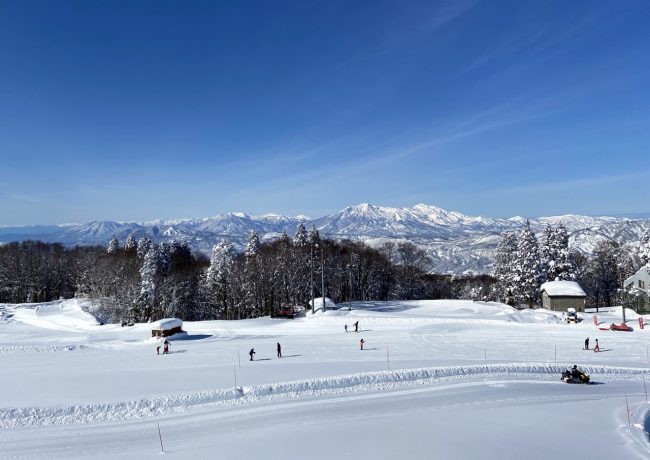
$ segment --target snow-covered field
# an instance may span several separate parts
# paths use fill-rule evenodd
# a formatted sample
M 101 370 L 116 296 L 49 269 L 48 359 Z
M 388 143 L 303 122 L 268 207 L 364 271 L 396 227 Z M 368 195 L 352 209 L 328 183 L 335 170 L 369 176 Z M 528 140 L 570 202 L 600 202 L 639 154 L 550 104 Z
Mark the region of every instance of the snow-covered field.
M 156 355 L 157 340 L 151 338 L 150 324 L 125 327 L 98 324 L 83 301 L 72 300 L 38 305 L 0 305 L 0 458 L 158 458 L 161 452 L 159 425 L 166 458 L 278 459 L 391 459 L 398 458 L 483 459 L 524 457 L 530 459 L 564 458 L 617 459 L 650 458 L 650 413 L 645 394 L 645 379 L 650 380 L 650 329 L 640 330 L 634 312 L 626 314 L 634 332 L 599 331 L 588 313 L 580 324 L 565 325 L 560 314 L 543 310 L 516 311 L 502 304 L 465 301 L 357 302 L 350 311 L 342 309 L 291 320 L 263 318 L 253 320 L 183 323 L 186 334 L 174 337 L 169 355 Z M 559 381 L 560 371 L 576 363 L 591 374 L 594 385 L 569 385 Z M 597 315 L 602 323 L 620 322 L 620 309 Z M 599 340 L 602 353 L 582 350 L 585 337 Z M 351 331 L 356 320 L 361 331 L 345 333 L 345 323 Z M 276 357 L 276 343 L 281 343 L 283 358 Z M 255 347 L 255 362 L 249 362 L 248 351 Z M 359 350 L 359 339 L 365 339 L 365 350 Z

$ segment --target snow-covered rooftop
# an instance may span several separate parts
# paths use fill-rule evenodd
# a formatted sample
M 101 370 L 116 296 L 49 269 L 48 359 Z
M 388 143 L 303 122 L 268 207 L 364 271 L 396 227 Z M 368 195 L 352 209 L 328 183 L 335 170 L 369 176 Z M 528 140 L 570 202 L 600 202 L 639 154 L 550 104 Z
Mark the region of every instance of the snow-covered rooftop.
M 173 329 L 177 327 L 182 327 L 182 320 L 175 318 L 166 318 L 155 322 L 151 324 L 152 329 L 161 330 L 169 330 Z
M 549 296 L 578 297 L 584 297 L 587 295 L 578 283 L 574 281 L 549 281 L 542 284 L 539 291 L 546 291 Z

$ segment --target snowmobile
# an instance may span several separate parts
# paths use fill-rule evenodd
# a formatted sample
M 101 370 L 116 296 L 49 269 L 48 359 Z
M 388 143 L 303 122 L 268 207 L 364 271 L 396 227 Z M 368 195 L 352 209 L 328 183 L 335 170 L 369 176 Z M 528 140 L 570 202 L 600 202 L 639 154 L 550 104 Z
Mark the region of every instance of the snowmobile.
M 561 380 L 567 383 L 582 383 L 586 384 L 590 382 L 590 376 L 576 368 L 572 370 L 567 370 L 562 373 Z

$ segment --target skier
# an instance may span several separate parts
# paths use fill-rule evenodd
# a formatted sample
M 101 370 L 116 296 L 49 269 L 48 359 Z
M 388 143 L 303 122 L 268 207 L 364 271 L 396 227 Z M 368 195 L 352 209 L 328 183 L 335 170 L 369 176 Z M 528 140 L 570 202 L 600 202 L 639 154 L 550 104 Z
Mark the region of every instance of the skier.
M 347 334 L 348 330 L 348 326 L 349 325 L 345 324 L 345 331 Z
M 252 361 L 255 359 L 253 358 L 255 353 L 254 348 L 253 347 L 249 352 L 250 357 L 250 361 Z
M 353 324 L 355 328 L 355 332 L 358 332 L 358 324 L 359 322 L 357 321 Z
M 164 344 L 163 354 L 168 354 L 169 352 L 170 342 L 166 340 L 165 339 L 163 346 Z
M 157 355 L 161 354 L 160 353 L 160 348 L 162 347 L 158 346 L 156 347 Z
M 595 342 L 594 352 L 600 352 L 599 343 L 598 344 L 598 339 L 596 339 Z
M 281 347 L 280 343 L 277 343 L 277 356 L 278 358 L 282 358 Z
M 363 338 L 360 341 L 360 350 L 363 350 L 364 348 L 364 344 L 365 342 Z
M 585 340 L 584 345 L 584 350 L 589 350 L 589 338 L 588 336 Z

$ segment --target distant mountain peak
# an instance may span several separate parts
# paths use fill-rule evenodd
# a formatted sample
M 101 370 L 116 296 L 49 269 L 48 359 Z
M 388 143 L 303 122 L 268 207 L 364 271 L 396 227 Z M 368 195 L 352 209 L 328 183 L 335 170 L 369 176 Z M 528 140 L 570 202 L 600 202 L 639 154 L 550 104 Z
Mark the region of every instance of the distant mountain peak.
M 156 241 L 175 239 L 185 241 L 195 249 L 209 253 L 213 245 L 224 239 L 230 240 L 240 250 L 248 239 L 251 230 L 255 230 L 265 241 L 276 238 L 284 232 L 292 236 L 301 222 L 308 227 L 315 226 L 323 236 L 336 239 L 347 238 L 364 241 L 371 245 L 378 245 L 388 240 L 413 242 L 424 248 L 432 260 L 431 269 L 440 272 L 464 273 L 469 271 L 484 272 L 489 270 L 492 256 L 501 233 L 505 231 L 518 231 L 528 219 L 535 232 L 541 232 L 546 225 L 563 223 L 569 232 L 572 247 L 589 254 L 600 240 L 607 239 L 623 242 L 637 242 L 643 233 L 650 228 L 650 220 L 633 220 L 621 217 L 596 217 L 569 215 L 534 218 L 529 219 L 519 216 L 504 219 L 465 215 L 461 213 L 422 203 L 409 207 L 384 207 L 363 202 L 317 219 L 301 216 L 289 217 L 272 213 L 257 216 L 242 212 L 233 212 L 206 218 L 166 220 L 161 219 L 144 222 L 119 222 L 96 220 L 87 223 L 58 226 L 0 226 L 0 242 L 36 239 L 70 245 L 104 245 L 115 236 L 122 244 L 130 233 L 139 238 L 146 235 Z

